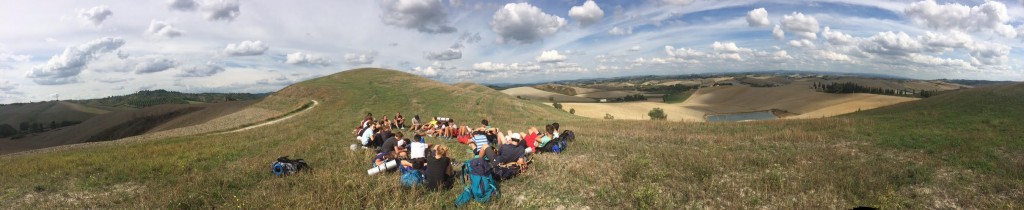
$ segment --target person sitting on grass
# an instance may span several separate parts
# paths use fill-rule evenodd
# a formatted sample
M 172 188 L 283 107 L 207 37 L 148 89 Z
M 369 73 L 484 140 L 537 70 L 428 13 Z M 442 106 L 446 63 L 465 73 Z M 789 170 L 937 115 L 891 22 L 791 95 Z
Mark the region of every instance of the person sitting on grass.
M 396 127 L 400 129 L 406 129 L 405 124 L 405 118 L 398 112 L 396 112 L 395 121 Z
M 381 147 L 379 148 L 379 152 L 395 152 L 403 150 L 404 149 L 400 148 L 399 141 L 401 141 L 404 135 L 400 132 L 395 132 L 394 135 L 383 142 Z
M 371 146 L 370 143 L 372 142 L 375 132 L 375 124 L 368 124 L 366 129 L 364 129 L 363 133 L 359 136 L 356 138 L 364 148 L 367 147 Z
M 426 189 L 433 190 L 450 189 L 452 186 L 452 181 L 453 173 L 451 164 L 452 162 L 448 155 L 449 148 L 444 145 L 438 145 L 433 148 L 434 155 L 432 156 L 426 157 L 426 168 L 425 172 Z
M 550 125 L 554 128 L 552 129 L 554 129 L 552 134 L 554 139 L 558 139 L 560 135 L 559 128 L 559 124 L 556 122 L 555 122 Z
M 420 130 L 420 115 L 417 115 L 413 116 L 413 126 L 408 128 L 410 129 L 408 130 Z
M 555 139 L 554 136 L 554 127 L 551 125 L 546 125 L 545 128 L 545 133 L 540 137 L 538 146 L 537 151 L 540 152 L 553 152 L 553 148 L 555 144 L 553 143 Z

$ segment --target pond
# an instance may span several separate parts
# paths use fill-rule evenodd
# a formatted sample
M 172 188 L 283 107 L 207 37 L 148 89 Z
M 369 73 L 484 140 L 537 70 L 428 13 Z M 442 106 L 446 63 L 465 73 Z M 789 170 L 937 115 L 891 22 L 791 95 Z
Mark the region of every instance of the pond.
M 772 120 L 780 119 L 775 115 L 769 110 L 765 110 L 765 111 L 734 113 L 727 114 L 709 115 L 705 118 L 707 122 L 726 122 L 749 121 Z

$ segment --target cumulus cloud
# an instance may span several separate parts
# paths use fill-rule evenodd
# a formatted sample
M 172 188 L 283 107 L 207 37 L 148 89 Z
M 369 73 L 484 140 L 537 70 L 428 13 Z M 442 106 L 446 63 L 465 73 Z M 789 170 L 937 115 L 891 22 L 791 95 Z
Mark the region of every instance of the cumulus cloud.
M 957 59 L 945 58 L 941 58 L 937 57 L 915 53 L 914 54 L 910 54 L 907 58 L 908 61 L 920 64 L 931 66 L 943 66 L 950 67 L 969 68 L 972 66 L 965 61 Z
M 204 18 L 209 21 L 232 21 L 240 15 L 240 6 L 238 0 L 204 0 L 200 5 L 200 9 L 202 13 Z
M 541 55 L 537 57 L 536 56 L 536 61 L 542 63 L 550 63 L 561 62 L 567 60 L 567 56 L 561 54 L 556 50 L 551 50 L 549 51 L 543 51 Z
M 132 69 L 136 74 L 144 74 L 160 72 L 164 71 L 171 68 L 173 68 L 178 64 L 174 61 L 166 58 L 145 58 L 136 60 L 134 65 Z
M 806 39 L 800 39 L 798 40 L 790 40 L 788 43 L 789 46 L 800 48 L 815 48 L 815 45 L 813 41 Z
M 60 54 L 54 55 L 47 63 L 36 66 L 26 73 L 26 77 L 31 79 L 36 83 L 42 85 L 56 85 L 74 83 L 78 81 L 77 77 L 83 69 L 87 67 L 90 62 L 98 57 L 102 54 L 116 50 L 126 43 L 123 38 L 117 37 L 106 37 L 97 39 L 75 47 L 68 47 Z
M 1007 13 L 1006 5 L 998 1 L 989 1 L 977 6 L 971 7 L 957 3 L 938 4 L 932 0 L 927 0 L 913 3 L 908 7 L 904 9 L 904 14 L 911 19 L 914 23 L 934 29 L 973 31 L 991 30 L 997 34 L 1010 38 L 1015 37 L 1017 33 L 1006 23 L 1011 19 Z
M 223 67 L 209 63 L 201 65 L 186 65 L 177 68 L 182 72 L 174 76 L 179 77 L 206 77 L 214 75 L 221 72 L 226 71 Z
M 1009 46 L 994 43 L 982 42 L 977 42 L 970 46 L 969 45 L 970 52 L 969 52 L 971 63 L 976 66 L 991 65 L 1002 65 L 1006 63 L 1011 49 Z
M 415 29 L 421 32 L 428 33 L 451 33 L 456 31 L 455 27 L 449 26 L 446 9 L 441 0 L 380 0 L 378 2 L 382 12 L 380 16 L 383 23 L 404 28 Z
M 100 26 L 104 20 L 113 15 L 113 13 L 105 6 L 97 6 L 87 9 L 79 9 L 78 16 L 83 22 L 91 24 L 95 26 Z
M 269 49 L 269 45 L 266 44 L 261 41 L 251 41 L 247 40 L 237 44 L 228 44 L 223 50 L 223 54 L 230 56 L 250 56 L 261 55 Z
M 378 53 L 376 52 L 370 52 L 368 53 L 359 53 L 361 54 L 353 53 L 348 53 L 344 55 L 344 58 L 347 63 L 351 65 L 365 65 L 374 63 L 375 57 L 376 57 Z
M 756 27 L 767 26 L 771 24 L 770 19 L 769 21 L 767 12 L 765 8 L 758 8 L 748 12 L 746 18 L 749 27 Z
M 601 20 L 604 15 L 604 11 L 592 0 L 587 0 L 583 5 L 579 6 L 573 6 L 569 11 L 569 16 L 573 19 L 579 22 L 582 27 L 585 27 L 593 24 Z
M 198 5 L 194 0 L 169 0 L 165 3 L 167 3 L 168 8 L 172 10 L 185 11 L 193 11 L 197 9 Z
M 629 47 L 629 51 L 634 51 L 634 52 L 642 50 L 641 49 L 641 47 L 637 45 L 632 46 L 630 49 Z
M 461 49 L 455 48 L 449 48 L 449 49 L 438 52 L 427 52 L 424 56 L 425 59 L 432 60 L 444 61 L 460 59 L 462 58 L 462 53 Z
M 956 31 L 950 32 L 947 34 L 941 33 L 928 32 L 924 35 L 918 37 L 921 43 L 925 45 L 928 51 L 935 52 L 943 52 L 953 50 L 959 48 L 966 48 L 974 42 L 971 36 L 962 32 Z
M 920 51 L 922 49 L 923 45 L 916 39 L 903 32 L 896 33 L 889 31 L 885 32 L 880 32 L 870 38 L 860 46 L 861 49 L 867 52 L 886 55 L 906 55 Z
M 149 26 L 145 32 L 146 35 L 153 38 L 162 39 L 168 39 L 180 36 L 184 33 L 184 31 L 174 26 L 169 23 L 162 21 L 155 20 L 151 20 L 151 22 Z
M 435 77 L 438 75 L 438 71 L 429 65 L 428 67 L 417 67 L 413 68 L 412 73 L 428 77 Z
M 692 49 L 684 48 L 678 48 L 678 49 L 672 46 L 665 46 L 664 48 L 665 52 L 669 57 L 685 59 L 691 59 L 695 58 L 704 57 L 706 54 L 702 52 Z
M 9 93 L 14 92 L 14 91 L 18 86 L 18 84 L 5 80 L 0 80 L 0 91 L 4 92 L 5 93 Z
M 633 31 L 632 27 L 622 28 L 618 27 L 614 27 L 608 31 L 609 34 L 614 35 L 628 35 L 633 33 Z
M 510 63 L 512 64 L 490 62 L 484 62 L 476 63 L 472 65 L 474 70 L 485 71 L 529 71 L 540 70 L 540 66 L 536 64 L 532 63 Z
M 772 31 L 773 37 L 778 40 L 782 40 L 785 39 L 785 33 L 781 28 L 779 25 L 775 25 Z
M 819 59 L 834 61 L 848 62 L 852 62 L 852 59 L 847 55 L 838 53 L 831 51 L 825 50 L 821 50 L 814 54 L 813 57 Z
M 293 52 L 295 53 L 290 53 L 286 55 L 286 63 L 296 65 L 314 65 L 327 66 L 331 65 L 331 61 L 327 58 L 323 56 L 319 55 L 308 54 L 300 52 Z
M 856 44 L 857 39 L 847 34 L 837 31 L 833 31 L 830 27 L 826 26 L 822 32 L 823 38 L 830 44 L 838 46 L 847 46 Z
M 715 41 L 712 45 L 712 49 L 716 52 L 725 53 L 732 53 L 749 52 L 753 51 L 751 49 L 747 48 L 738 47 L 734 42 L 724 42 L 724 43 Z
M 786 31 L 794 34 L 803 38 L 812 40 L 816 39 L 816 34 L 819 30 L 819 23 L 814 17 L 802 14 L 803 13 L 795 12 L 789 15 L 784 15 L 781 21 L 781 28 Z
M 505 43 L 515 41 L 522 43 L 532 43 L 536 41 L 542 40 L 542 37 L 552 35 L 559 31 L 567 22 L 564 18 L 545 13 L 539 8 L 524 2 L 525 3 L 510 3 L 496 11 L 490 24 L 492 29 L 498 36 L 497 43 Z
M 30 60 L 32 56 L 26 55 L 22 55 L 16 54 L 6 49 L 5 45 L 0 45 L 0 62 L 25 62 Z

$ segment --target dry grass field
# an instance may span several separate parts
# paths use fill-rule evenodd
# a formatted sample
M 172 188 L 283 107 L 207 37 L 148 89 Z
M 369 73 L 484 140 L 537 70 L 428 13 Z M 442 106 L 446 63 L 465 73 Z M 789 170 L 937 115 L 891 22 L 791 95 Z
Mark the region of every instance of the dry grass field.
M 523 100 L 467 85 L 451 86 L 397 71 L 356 69 L 292 85 L 252 106 L 270 110 L 291 110 L 314 98 L 322 104 L 285 122 L 237 133 L 217 135 L 189 135 L 149 141 L 136 141 L 1 157 L 7 164 L 0 176 L 0 209 L 197 209 L 224 208 L 347 209 L 452 208 L 461 185 L 454 190 L 437 192 L 399 188 L 398 174 L 365 175 L 372 153 L 364 150 L 350 151 L 351 129 L 366 112 L 448 116 L 466 122 L 490 119 L 495 127 L 517 131 L 555 121 L 576 132 L 576 140 L 564 154 L 539 154 L 527 174 L 501 183 L 501 196 L 489 203 L 471 203 L 468 208 L 587 209 L 845 209 L 863 205 L 889 209 L 1017 209 L 1024 205 L 1024 118 L 1024 88 L 1022 84 L 967 90 L 833 118 L 741 123 L 692 123 L 639 120 L 595 120 L 572 115 L 535 102 Z M 285 155 L 308 160 L 314 170 L 288 177 L 273 177 L 268 167 L 275 158 Z M 455 161 L 467 160 L 466 147 L 440 139 L 428 138 L 428 142 L 451 145 Z

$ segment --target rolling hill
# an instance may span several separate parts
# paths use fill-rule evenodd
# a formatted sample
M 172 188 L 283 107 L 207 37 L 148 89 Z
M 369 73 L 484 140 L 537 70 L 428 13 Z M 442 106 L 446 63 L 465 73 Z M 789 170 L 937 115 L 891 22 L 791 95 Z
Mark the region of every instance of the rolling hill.
M 1019 100 L 1001 100 L 1006 97 L 1024 98 L 1022 85 L 953 92 L 937 97 L 834 118 L 742 123 L 688 123 L 652 121 L 596 120 L 578 117 L 536 102 L 521 100 L 468 84 L 452 86 L 398 71 L 375 69 L 354 69 L 288 86 L 251 107 L 286 111 L 312 99 L 322 104 L 281 123 L 237 133 L 192 135 L 2 157 L 8 168 L 0 171 L 0 209 L 46 208 L 129 208 L 133 209 L 266 208 L 335 209 L 451 208 L 461 185 L 450 191 L 432 192 L 399 188 L 397 174 L 365 175 L 372 153 L 364 150 L 352 151 L 347 146 L 354 142 L 351 129 L 367 111 L 376 116 L 401 112 L 406 116 L 447 116 L 472 126 L 485 117 L 496 127 L 518 131 L 556 121 L 576 133 L 577 139 L 564 154 L 537 154 L 527 174 L 501 183 L 502 196 L 487 204 L 471 203 L 469 208 L 664 209 L 708 208 L 839 209 L 866 206 L 896 209 L 901 208 L 1004 208 L 1024 205 L 1020 142 L 1022 131 L 1019 117 L 997 113 L 1019 114 Z M 305 159 L 315 168 L 311 172 L 281 178 L 270 175 L 269 163 L 283 154 Z M 991 103 L 977 108 L 992 113 L 976 119 L 958 106 L 968 99 Z M 466 147 L 442 139 L 428 138 L 429 143 L 450 145 L 455 161 L 467 160 Z M 955 130 L 943 129 L 947 121 L 971 124 Z M 960 157 L 941 150 L 953 148 L 967 156 Z M 405 203 L 383 198 L 402 198 Z M 901 130 L 910 130 L 910 134 L 896 134 Z M 932 139 L 942 140 L 930 147 Z M 910 117 L 914 123 L 902 125 Z

